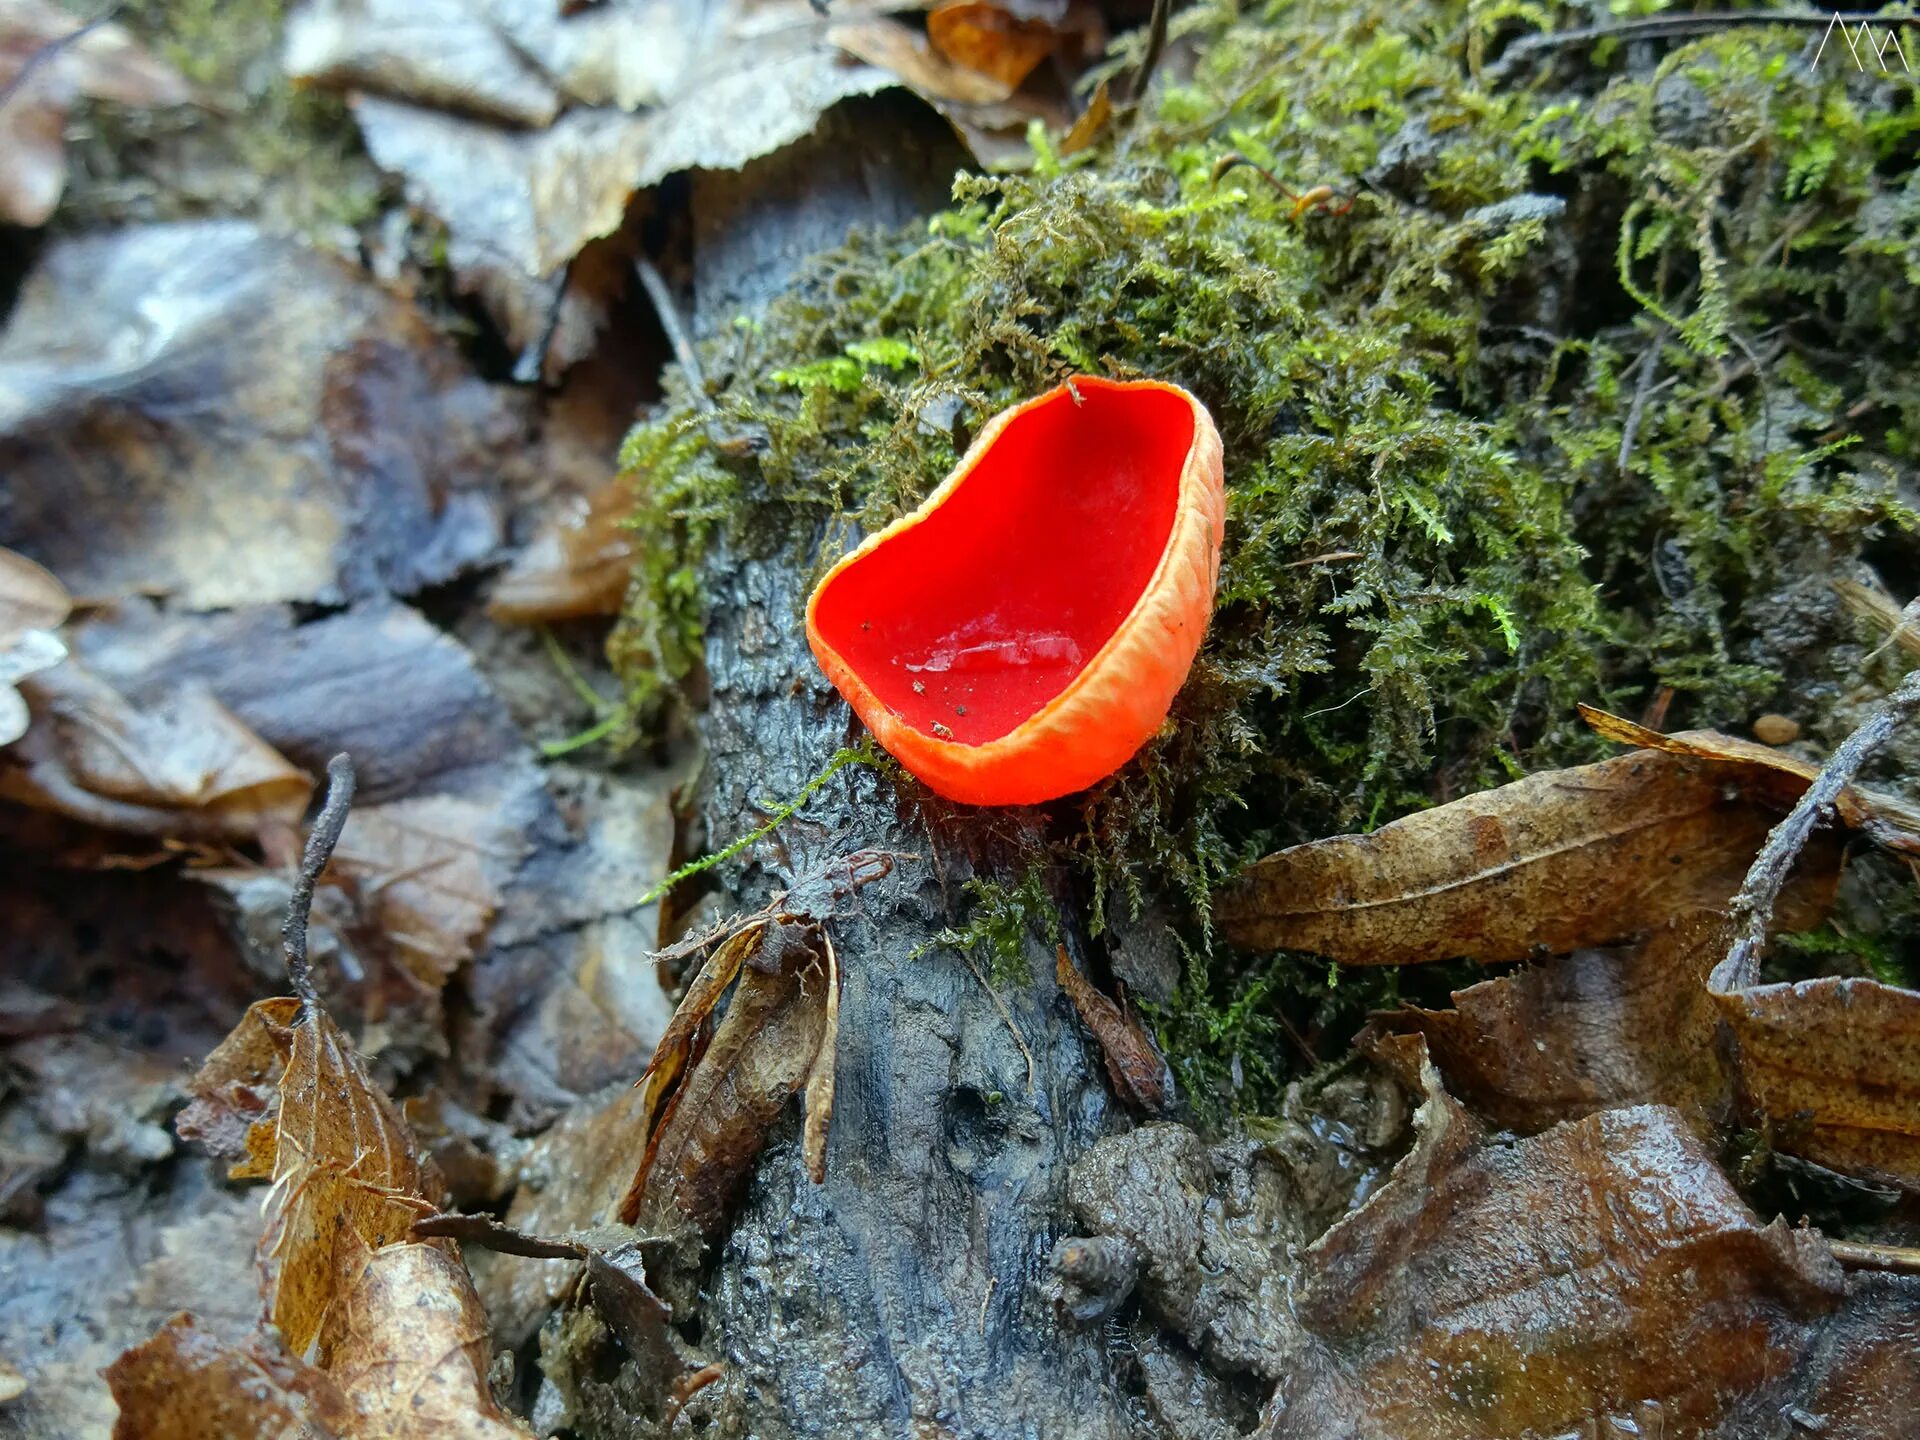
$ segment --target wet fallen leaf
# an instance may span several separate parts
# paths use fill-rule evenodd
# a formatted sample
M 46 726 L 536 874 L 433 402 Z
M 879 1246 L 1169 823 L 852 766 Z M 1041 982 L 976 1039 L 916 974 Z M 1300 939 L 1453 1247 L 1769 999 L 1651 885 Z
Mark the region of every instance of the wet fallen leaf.
M 690 11 L 662 4 L 608 6 L 602 13 L 557 20 L 552 6 L 503 4 L 493 22 L 512 45 L 572 72 L 568 90 L 586 100 L 535 131 L 488 125 L 436 106 L 430 96 L 361 95 L 354 108 L 369 150 L 380 165 L 405 177 L 411 197 L 449 224 L 456 272 L 488 261 L 506 261 L 530 279 L 550 280 L 590 242 L 619 230 L 633 194 L 678 171 L 702 168 L 732 169 L 801 137 L 834 102 L 896 84 L 885 71 L 846 62 L 825 37 L 829 22 L 801 0 L 739 0 L 712 10 Z M 835 19 L 880 13 L 895 6 L 857 5 Z M 626 44 L 608 43 L 608 29 L 629 34 Z
M 805 1085 L 821 1052 L 826 1028 L 826 962 L 808 927 L 775 921 L 724 946 L 722 968 L 733 967 L 739 978 L 731 1002 L 710 1041 L 687 1068 L 657 1120 L 620 1217 L 642 1229 L 665 1234 L 691 1226 L 703 1237 L 717 1234 L 728 1219 L 739 1191 L 788 1100 Z M 722 985 L 697 983 L 688 993 L 696 1005 L 682 1008 L 697 1029 L 702 1003 L 708 1012 Z M 657 1094 L 655 1076 L 650 1071 L 647 1089 Z M 662 1058 L 675 1053 L 663 1037 Z
M 304 814 L 312 791 L 311 779 L 253 733 L 201 685 L 183 684 L 154 704 L 137 707 L 74 661 L 23 681 L 23 691 L 39 720 L 0 763 L 0 795 L 92 824 L 129 833 L 188 839 L 247 839 L 267 825 L 295 825 Z
M 1841 1171 L 1920 1191 L 1920 993 L 1866 979 L 1827 977 L 1795 983 L 1763 985 L 1713 996 L 1735 1039 L 1746 1098 L 1772 1122 L 1771 1142 L 1778 1148 Z
M 488 604 L 488 615 L 504 622 L 526 624 L 617 614 L 625 597 L 635 554 L 635 535 L 626 523 L 632 511 L 632 490 L 625 480 L 615 477 L 588 495 L 563 497 L 556 515 L 546 522 L 495 585 Z
M 979 67 L 971 67 L 934 47 L 928 37 L 909 25 L 887 16 L 837 23 L 827 32 L 829 41 L 849 55 L 893 74 L 925 99 L 972 105 L 1000 102 L 1011 96 L 1018 83 Z
M 1719 908 L 1735 892 L 1774 819 L 1740 787 L 1755 769 L 1653 750 L 1535 776 L 1407 817 L 1366 835 L 1339 836 L 1295 847 L 1257 861 L 1220 900 L 1215 911 L 1223 932 L 1236 946 L 1312 950 L 1348 964 L 1407 964 L 1465 955 L 1488 964 L 1616 941 L 1694 907 Z M 1833 879 L 1836 852 L 1829 848 L 1803 866 L 1810 884 Z
M 483 7 L 456 0 L 316 0 L 295 10 L 288 18 L 283 61 L 288 73 L 312 82 L 393 94 L 511 125 L 537 128 L 551 123 L 561 110 L 563 95 L 535 59 L 511 40 Z
M 201 1440 L 212 1435 L 224 1440 L 321 1440 L 348 1435 L 352 1417 L 346 1398 L 327 1376 L 258 1338 L 245 1345 L 227 1344 L 197 1327 L 193 1315 L 181 1313 L 165 1324 L 148 1341 L 124 1352 L 104 1373 L 120 1411 L 113 1440 Z
M 373 1249 L 351 1228 L 343 1234 L 338 1254 L 337 1297 L 323 1342 L 330 1376 L 348 1397 L 354 1417 L 347 1427 L 351 1436 L 385 1440 L 526 1440 L 530 1432 L 497 1407 L 487 1381 L 492 1355 L 486 1317 L 458 1252 L 443 1242 L 390 1244 Z
M 341 1256 L 349 1238 L 371 1249 L 405 1238 L 414 1218 L 432 1207 L 435 1197 L 414 1151 L 411 1135 L 389 1099 L 372 1082 L 350 1044 L 321 1010 L 286 997 L 258 1002 L 203 1067 L 190 1086 L 198 1098 L 181 1116 L 181 1134 L 205 1140 L 217 1155 L 236 1160 L 232 1178 L 271 1178 L 259 1255 L 267 1314 L 296 1354 L 321 1338 L 340 1293 Z
M 92 600 L 160 592 L 193 609 L 403 593 L 450 579 L 490 556 L 501 542 L 498 488 L 502 447 L 523 433 L 522 399 L 475 380 L 456 350 L 408 305 L 339 261 L 233 220 L 142 227 L 56 241 L 26 283 L 0 337 L 0 470 L 10 482 L 0 498 L 0 540 L 54 570 L 74 593 Z
M 1165 1113 L 1173 1101 L 1172 1071 L 1136 1019 L 1092 985 L 1071 962 L 1064 945 L 1057 948 L 1056 980 L 1069 998 L 1081 1020 L 1096 1039 L 1113 1089 L 1130 1108 L 1153 1117 Z
M 53 633 L 66 619 L 72 604 L 63 586 L 43 568 L 12 551 L 0 547 L 0 746 L 6 746 L 24 734 L 30 719 L 26 703 L 14 687 L 20 680 L 58 664 L 68 654 L 64 645 Z
M 1578 707 L 1581 715 L 1598 734 L 1616 742 L 1717 762 L 1746 766 L 1743 781 L 1758 795 L 1783 808 L 1790 808 L 1821 770 L 1819 765 L 1764 744 L 1710 730 L 1665 734 L 1586 705 Z M 1899 797 L 1851 785 L 1842 790 L 1834 806 L 1841 821 L 1886 848 L 1909 854 L 1920 854 L 1920 811 Z
M 422 987 L 437 988 L 473 953 L 474 944 L 499 904 L 502 886 L 527 852 L 521 834 L 503 824 L 492 805 L 455 796 L 427 796 L 361 809 L 350 816 L 333 864 L 350 879 L 363 916 L 376 927 L 401 964 Z
M 927 15 L 927 34 L 934 47 L 956 65 L 994 78 L 1012 91 L 1049 56 L 1071 47 L 1076 61 L 1082 55 L 1099 53 L 1104 31 L 1092 11 L 1068 12 L 1068 18 L 1082 23 L 1069 30 L 1041 18 L 1024 17 L 994 0 L 944 0 Z
M 1308 1338 L 1277 1386 L 1262 1433 L 1279 1440 L 1390 1435 L 1416 1440 L 1490 1440 L 1574 1433 L 1582 1426 L 1663 1426 L 1666 1434 L 1698 1434 L 1720 1422 L 1741 1396 L 1789 1373 L 1823 1318 L 1844 1302 L 1845 1280 L 1818 1233 L 1759 1223 L 1678 1112 L 1657 1105 L 1610 1110 L 1510 1143 L 1491 1142 L 1441 1089 L 1416 1040 L 1402 1040 L 1425 1077 L 1419 1139 L 1385 1187 L 1308 1249 L 1294 1295 Z
M 318 771 L 335 749 L 350 749 L 360 770 L 360 809 L 424 795 L 453 794 L 476 800 L 496 796 L 507 806 L 539 789 L 539 774 L 528 746 L 464 647 L 409 606 L 375 601 L 303 624 L 284 606 L 249 606 L 213 615 L 178 614 L 132 603 L 71 628 L 75 658 L 141 705 L 185 684 L 200 684 L 277 750 Z
M 1404 1009 L 1376 1018 L 1376 1025 L 1397 1032 L 1422 1034 L 1449 1093 L 1497 1124 L 1527 1133 L 1607 1109 L 1649 1102 L 1673 1105 L 1696 1115 L 1716 1109 L 1727 1093 L 1727 1077 L 1714 1048 L 1718 1019 L 1706 979 L 1725 951 L 1725 923 L 1719 915 L 1706 912 L 1679 917 L 1654 931 L 1644 942 L 1615 950 L 1584 949 L 1452 993 L 1453 1010 Z
M 66 171 L 63 136 L 68 109 L 81 95 L 136 106 L 184 105 L 193 95 L 182 76 L 144 51 L 121 26 L 92 24 L 40 0 L 0 0 L 0 222 L 32 227 L 50 219 L 64 190 Z

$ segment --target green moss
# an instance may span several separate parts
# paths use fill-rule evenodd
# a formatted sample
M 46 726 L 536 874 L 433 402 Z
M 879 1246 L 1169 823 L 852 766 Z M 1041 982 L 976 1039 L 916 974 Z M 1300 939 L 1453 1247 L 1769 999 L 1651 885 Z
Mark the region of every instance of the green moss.
M 79 228 L 138 220 L 171 220 L 211 214 L 256 216 L 272 227 L 334 244 L 343 228 L 365 224 L 377 215 L 386 184 L 362 150 L 354 122 L 339 94 L 294 85 L 279 66 L 279 53 L 287 0 L 131 0 L 116 7 L 115 18 L 193 84 L 209 105 L 169 112 L 131 109 L 105 102 L 85 102 L 76 110 L 70 147 L 75 173 L 58 223 Z M 92 19 L 99 7 L 74 6 Z
M 915 956 L 951 948 L 988 961 L 987 980 L 996 986 L 1027 982 L 1032 977 L 1027 945 L 1030 936 L 1057 937 L 1063 932 L 1059 910 L 1046 890 L 1044 865 L 1037 858 L 1014 885 L 1001 884 L 978 878 L 968 879 L 962 887 L 972 901 L 967 926 L 941 930 Z
M 1200 395 L 1223 433 L 1230 501 L 1219 604 L 1207 643 L 1168 724 L 1138 760 L 1091 792 L 1041 861 L 1070 867 L 1096 931 L 1130 922 L 1150 898 L 1175 908 L 1193 973 L 1161 1029 L 1177 1052 L 1279 1078 L 1293 1064 L 1281 1021 L 1333 1037 L 1399 981 L 1342 977 L 1294 957 L 1230 957 L 1212 943 L 1209 897 L 1246 859 L 1275 847 L 1361 827 L 1539 768 L 1602 754 L 1572 714 L 1581 698 L 1630 708 L 1665 684 L 1678 722 L 1739 725 L 1770 696 L 1831 693 L 1859 658 L 1824 581 L 1873 545 L 1911 565 L 1913 516 L 1895 497 L 1892 475 L 1919 433 L 1920 187 L 1913 164 L 1920 109 L 1904 80 L 1805 68 L 1796 31 L 1748 31 L 1663 46 L 1565 52 L 1496 80 L 1485 58 L 1519 27 L 1584 23 L 1585 10 L 1531 5 L 1282 3 L 1251 9 L 1211 0 L 1181 17 L 1199 60 L 1105 150 L 1063 160 L 1043 146 L 1031 174 L 958 178 L 952 209 L 902 233 L 861 239 L 829 257 L 757 321 L 705 350 L 715 416 L 679 394 L 628 443 L 651 552 L 615 649 L 638 705 L 663 705 L 699 651 L 701 556 L 716 534 L 749 551 L 800 548 L 819 566 L 926 494 L 986 416 L 1079 370 L 1168 378 Z M 1236 150 L 1300 192 L 1325 184 L 1356 198 L 1347 212 L 1301 207 L 1244 166 L 1212 178 Z M 967 941 L 987 943 L 1024 918 L 1013 887 L 983 887 Z

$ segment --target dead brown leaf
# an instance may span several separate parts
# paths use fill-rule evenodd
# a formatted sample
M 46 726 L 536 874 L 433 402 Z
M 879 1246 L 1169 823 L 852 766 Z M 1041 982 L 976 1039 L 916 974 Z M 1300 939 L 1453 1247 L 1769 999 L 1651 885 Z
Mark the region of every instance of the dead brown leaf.
M 204 1147 L 214 1158 L 230 1161 L 228 1179 L 271 1179 L 276 1162 L 279 1083 L 289 1046 L 288 1037 L 299 1013 L 299 1002 L 288 996 L 255 1002 L 232 1031 L 207 1057 L 187 1087 L 194 1097 L 174 1122 L 181 1137 Z
M 1009 80 L 982 67 L 973 67 L 929 44 L 929 36 L 890 16 L 862 20 L 838 22 L 827 31 L 829 41 L 847 54 L 893 74 L 923 98 L 969 105 L 997 103 L 1009 99 L 1019 79 Z
M 1385 1187 L 1310 1247 L 1294 1296 L 1310 1338 L 1281 1378 L 1261 1433 L 1275 1440 L 1346 1440 L 1389 1434 L 1405 1440 L 1488 1440 L 1577 1433 L 1580 1426 L 1662 1425 L 1666 1434 L 1698 1434 L 1721 1421 L 1741 1396 L 1790 1372 L 1820 1321 L 1843 1302 L 1845 1280 L 1818 1233 L 1759 1223 L 1678 1112 L 1656 1105 L 1610 1110 L 1510 1143 L 1489 1142 L 1419 1061 L 1419 1040 L 1401 1040 L 1425 1076 L 1420 1138 Z
M 532 624 L 619 613 L 632 572 L 637 537 L 627 523 L 633 507 L 632 487 L 625 479 L 614 477 L 588 495 L 562 497 L 556 513 L 540 529 L 495 586 L 487 607 L 489 616 L 508 623 Z
M 1405 1009 L 1376 1018 L 1375 1025 L 1397 1033 L 1422 1034 L 1449 1092 L 1498 1125 L 1526 1132 L 1612 1108 L 1648 1103 L 1670 1104 L 1694 1115 L 1713 1111 L 1725 1096 L 1728 1082 L 1714 1047 L 1718 1016 L 1707 990 L 1707 976 L 1725 952 L 1726 926 L 1722 916 L 1703 912 L 1671 920 L 1640 943 L 1615 950 L 1585 949 L 1452 993 L 1453 1010 Z
M 802 928 L 775 923 L 738 972 L 739 981 L 724 1018 L 661 1112 L 625 1208 L 639 1228 L 667 1233 L 691 1225 L 703 1236 L 720 1232 L 773 1124 L 790 1099 L 807 1081 L 824 1042 L 826 965 Z
M 103 1372 L 121 1412 L 113 1430 L 114 1440 L 339 1440 L 349 1435 L 352 1415 L 345 1397 L 329 1378 L 259 1338 L 244 1346 L 230 1345 L 197 1328 L 192 1315 L 181 1313 L 165 1324 L 146 1342 L 126 1351 Z
M 294 1019 L 280 1087 L 273 1182 L 265 1206 L 260 1256 L 267 1313 L 296 1354 L 320 1337 L 341 1294 L 344 1268 L 355 1244 L 373 1250 L 405 1238 L 414 1217 L 439 1200 L 413 1151 L 412 1136 L 389 1099 L 373 1084 L 347 1040 L 317 1007 L 309 1005 Z
M 349 1427 L 352 1436 L 392 1440 L 526 1440 L 530 1432 L 496 1405 L 488 1383 L 491 1348 L 486 1316 L 457 1251 L 443 1242 L 390 1244 L 372 1249 L 351 1229 L 344 1234 L 338 1252 L 337 1296 L 322 1343 L 331 1377 L 348 1397 L 354 1417 Z
M 1771 1121 L 1771 1144 L 1841 1171 L 1920 1191 L 1920 993 L 1866 979 L 1826 977 L 1790 984 L 1770 984 L 1712 996 L 1737 1041 L 1740 1073 L 1747 1099 Z
M 233 1160 L 232 1178 L 271 1178 L 259 1254 L 265 1312 L 297 1355 L 322 1336 L 339 1296 L 344 1249 L 351 1241 L 371 1250 L 406 1238 L 414 1217 L 435 1207 L 437 1192 L 414 1152 L 412 1137 L 390 1100 L 371 1080 L 347 1039 L 318 1007 L 281 997 L 256 1003 L 190 1084 L 197 1100 L 181 1115 L 181 1134 L 205 1141 L 216 1155 Z
M 1606 943 L 1655 926 L 1690 908 L 1720 908 L 1736 890 L 1771 825 L 1772 816 L 1738 787 L 1752 769 L 1657 751 L 1641 751 L 1586 766 L 1545 773 L 1406 817 L 1369 834 L 1341 836 L 1297 846 L 1257 861 L 1219 901 L 1215 913 L 1227 938 L 1241 947 L 1309 949 L 1348 964 L 1407 964 L 1465 955 L 1487 964 Z M 1833 879 L 1838 854 L 1829 847 L 1802 866 L 1810 884 Z
M 1084 1024 L 1095 1037 L 1115 1093 L 1133 1110 L 1155 1117 L 1166 1112 L 1173 1100 L 1172 1072 L 1138 1021 L 1081 975 L 1062 946 L 1057 947 L 1056 978 Z
M 64 623 L 71 609 L 71 599 L 59 581 L 42 567 L 12 551 L 0 547 L 0 746 L 8 745 L 25 733 L 30 715 L 25 701 L 14 687 L 20 680 L 60 663 L 68 655 L 65 645 L 52 633 Z
M 91 25 L 42 0 L 0 0 L 0 217 L 0 222 L 32 227 L 45 223 L 53 214 L 65 186 L 64 127 L 69 106 L 82 95 L 135 106 L 170 106 L 186 103 L 193 94 L 179 73 L 146 53 L 120 25 Z
M 267 1335 L 297 1356 L 313 1355 L 319 1369 L 310 1373 L 345 1397 L 328 1432 L 344 1440 L 420 1440 L 451 1435 L 467 1440 L 526 1440 L 530 1433 L 497 1406 L 489 1384 L 491 1348 L 484 1312 L 456 1248 L 448 1240 L 415 1238 L 412 1222 L 437 1209 L 442 1190 L 400 1114 L 326 1014 L 312 989 L 306 940 L 313 883 L 338 843 L 355 783 L 345 755 L 331 762 L 328 799 L 307 844 L 285 929 L 287 971 L 299 998 L 259 1002 L 215 1051 L 193 1084 L 197 1100 L 182 1117 L 183 1128 L 232 1158 L 238 1178 L 272 1174 L 256 1254 Z M 289 1372 L 252 1384 L 230 1355 L 208 1367 L 220 1403 L 232 1411 L 233 1434 L 301 1433 L 284 1424 Z M 122 1359 L 139 1378 L 150 1368 L 159 1387 L 194 1367 L 175 1327 Z
M 245 726 L 201 685 L 184 684 L 156 704 L 137 708 L 74 661 L 25 681 L 22 689 L 39 720 L 0 764 L 0 796 L 123 832 L 181 839 L 248 839 L 266 825 L 295 825 L 305 813 L 313 782 Z
M 1743 780 L 1755 795 L 1783 809 L 1790 807 L 1819 773 L 1821 766 L 1765 744 L 1707 729 L 1666 734 L 1583 704 L 1578 712 L 1598 734 L 1618 743 L 1744 767 Z M 1886 848 L 1907 854 L 1920 854 L 1920 811 L 1898 797 L 1851 785 L 1842 790 L 1834 805 L 1841 821 Z
M 1096 15 L 1087 10 L 1067 12 L 1069 19 L 1081 22 L 1071 30 L 1039 18 L 1021 16 L 993 0 L 944 0 L 927 15 L 927 34 L 935 49 L 955 64 L 997 80 L 1012 92 L 1049 56 L 1071 47 L 1075 57 L 1098 52 L 1104 33 Z
M 1098 84 L 1085 109 L 1075 120 L 1071 128 L 1061 141 L 1059 147 L 1061 155 L 1072 155 L 1089 148 L 1099 140 L 1112 118 L 1113 108 L 1109 82 L 1103 78 Z
M 528 851 L 520 831 L 504 824 L 494 805 L 457 796 L 425 796 L 358 810 L 350 816 L 333 863 L 350 880 L 362 916 L 377 929 L 403 969 L 422 987 L 438 989 L 469 956 L 500 902 L 502 885 Z
M 160 593 L 193 610 L 406 593 L 450 579 L 493 555 L 502 537 L 499 490 L 503 448 L 524 436 L 524 398 L 477 381 L 459 352 L 411 306 L 340 261 L 235 220 L 138 227 L 56 240 L 27 281 L 0 337 L 0 540 L 54 570 L 74 593 L 91 601 Z

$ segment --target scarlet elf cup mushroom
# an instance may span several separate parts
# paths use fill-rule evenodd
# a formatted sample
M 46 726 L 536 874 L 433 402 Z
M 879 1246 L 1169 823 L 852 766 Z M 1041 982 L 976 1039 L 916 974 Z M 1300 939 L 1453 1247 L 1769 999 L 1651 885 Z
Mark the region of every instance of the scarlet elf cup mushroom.
M 808 639 L 822 669 L 887 751 L 943 797 L 978 805 L 1032 804 L 1083 789 L 1125 764 L 1162 724 L 1203 639 L 1217 582 L 1225 505 L 1221 442 L 1207 410 L 1188 392 L 1170 383 L 1079 378 L 994 416 L 944 483 L 916 510 L 869 538 L 825 575 L 808 603 Z

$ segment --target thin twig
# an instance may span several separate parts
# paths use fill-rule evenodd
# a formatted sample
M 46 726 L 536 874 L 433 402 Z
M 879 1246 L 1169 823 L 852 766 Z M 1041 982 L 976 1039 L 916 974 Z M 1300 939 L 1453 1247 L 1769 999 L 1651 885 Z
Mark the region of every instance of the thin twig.
M 652 303 L 678 364 L 686 377 L 696 402 L 702 409 L 710 412 L 717 409 L 706 390 L 705 380 L 695 348 L 681 319 L 673 296 L 663 276 L 650 259 L 643 256 L 635 261 L 637 274 Z
M 986 992 L 1025 1060 L 1027 1072 L 1026 1089 L 1030 1093 L 1034 1090 L 1036 1072 L 1034 1058 L 1009 1009 L 965 948 L 959 948 L 959 952 L 970 971 Z
M 31 77 L 67 50 L 114 20 L 119 13 L 120 7 L 115 5 L 99 17 L 66 34 L 53 39 L 33 52 L 16 72 L 0 88 L 0 110 L 22 90 Z
M 1920 26 L 1920 17 L 1892 16 L 1869 12 L 1811 11 L 1759 11 L 1654 16 L 1637 20 L 1528 36 L 1514 42 L 1484 73 L 1488 83 L 1496 82 L 1521 61 L 1550 51 L 1613 39 L 1662 39 L 1729 29 L 1775 26 L 1828 27 L 1868 24 Z
M 1836 1260 L 1844 1266 L 1920 1276 L 1920 1249 L 1908 1247 L 1836 1240 L 1829 1240 L 1828 1245 Z
M 1647 404 L 1653 392 L 1653 380 L 1658 368 L 1659 353 L 1668 335 L 1668 327 L 1661 325 L 1636 363 L 1639 373 L 1634 395 L 1624 426 L 1617 461 L 1617 469 L 1622 476 L 1627 473 L 1634 443 Z
M 565 298 L 570 284 L 573 261 L 569 260 L 558 275 L 541 329 L 515 363 L 511 377 L 516 384 L 530 385 L 538 383 L 544 376 L 548 356 L 562 319 Z
M 1164 51 L 1170 15 L 1171 0 L 1154 0 L 1145 51 L 1129 91 L 1128 103 L 1136 107 L 1142 102 Z
M 316 882 L 332 854 L 346 822 L 355 789 L 355 772 L 349 756 L 340 752 L 328 764 L 328 788 L 323 808 L 309 835 L 289 899 L 288 912 L 281 932 L 288 976 L 296 997 L 308 1008 L 318 1007 L 318 999 L 311 978 L 308 950 L 308 926 Z
M 1814 830 L 1825 821 L 1836 799 L 1899 725 L 1920 708 L 1920 670 L 1914 670 L 1837 749 L 1787 816 L 1773 828 L 1729 908 L 1740 929 L 1723 961 L 1715 968 L 1710 984 L 1717 991 L 1734 992 L 1755 984 L 1775 901 L 1796 860 Z

